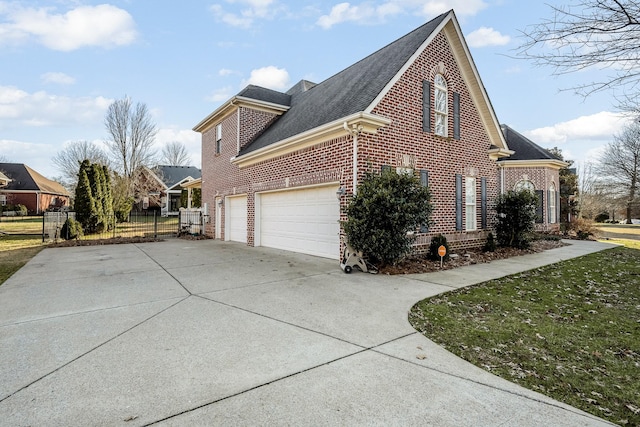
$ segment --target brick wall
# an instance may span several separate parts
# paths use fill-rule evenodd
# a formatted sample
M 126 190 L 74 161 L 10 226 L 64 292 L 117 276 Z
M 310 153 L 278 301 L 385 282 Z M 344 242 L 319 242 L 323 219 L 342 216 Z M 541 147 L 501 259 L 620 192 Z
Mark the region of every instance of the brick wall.
M 529 180 L 534 186 L 536 190 L 543 190 L 543 205 L 544 209 L 543 222 L 536 224 L 537 231 L 555 231 L 559 230 L 559 213 L 556 217 L 556 222 L 552 224 L 549 223 L 548 212 L 549 201 L 548 198 L 548 191 L 553 184 L 557 193 L 560 189 L 559 182 L 559 174 L 558 170 L 546 167 L 512 167 L 504 166 L 504 192 L 514 190 L 517 183 L 522 180 Z M 506 165 L 509 165 L 507 160 Z
M 376 169 L 385 164 L 399 168 L 400 163 L 409 159 L 415 163 L 415 169 L 426 169 L 429 174 L 429 184 L 435 209 L 432 218 L 434 222 L 428 233 L 418 237 L 417 244 L 427 245 L 433 235 L 442 234 L 457 245 L 464 246 L 464 242 L 475 245 L 484 240 L 486 233 L 481 228 L 480 178 L 487 178 L 487 198 L 490 203 L 488 214 L 492 215 L 493 202 L 498 193 L 496 163 L 489 159 L 488 150 L 491 144 L 444 35 L 439 33 L 425 51 L 412 65 L 373 112 L 393 119 L 393 123 L 362 145 L 361 168 L 369 161 Z M 448 80 L 449 122 L 448 139 L 434 134 L 435 124 L 432 113 L 431 122 L 432 133 L 422 131 L 422 80 L 432 81 L 436 72 L 441 74 Z M 455 205 L 455 174 L 476 177 L 477 191 L 477 231 L 461 233 L 455 229 L 456 212 Z M 460 140 L 453 139 L 453 128 L 452 109 L 454 92 L 460 93 Z M 493 220 L 490 216 L 487 224 L 492 224 Z M 463 226 L 466 219 L 463 215 Z

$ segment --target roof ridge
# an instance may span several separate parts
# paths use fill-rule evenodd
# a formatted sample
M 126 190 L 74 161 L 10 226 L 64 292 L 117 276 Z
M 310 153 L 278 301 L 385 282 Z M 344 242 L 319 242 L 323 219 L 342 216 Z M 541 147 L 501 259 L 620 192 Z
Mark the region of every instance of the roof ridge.
M 442 19 L 451 12 L 452 9 L 447 12 L 441 14 L 424 23 L 415 29 L 392 41 L 368 55 L 362 58 L 356 62 L 341 70 L 319 83 L 309 90 L 314 89 L 331 79 L 341 74 L 346 72 L 354 67 L 371 58 L 379 54 L 383 51 L 387 49 L 405 39 L 407 39 L 415 33 L 421 31 L 425 27 L 433 24 L 434 22 Z

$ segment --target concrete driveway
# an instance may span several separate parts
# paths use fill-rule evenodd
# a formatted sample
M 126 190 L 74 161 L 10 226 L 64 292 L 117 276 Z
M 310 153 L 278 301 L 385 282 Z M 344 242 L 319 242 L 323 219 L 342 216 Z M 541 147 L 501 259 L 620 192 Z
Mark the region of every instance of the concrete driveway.
M 604 249 L 610 245 L 586 242 L 533 255 L 427 275 L 393 276 L 342 273 L 335 261 L 280 251 L 209 240 L 193 241 L 174 239 L 159 243 L 46 249 L 0 287 L 0 425 L 20 426 L 119 425 L 285 425 L 584 426 L 610 425 L 604 421 L 498 378 L 450 354 L 416 332 L 407 321 L 408 309 L 420 299 L 465 285 Z

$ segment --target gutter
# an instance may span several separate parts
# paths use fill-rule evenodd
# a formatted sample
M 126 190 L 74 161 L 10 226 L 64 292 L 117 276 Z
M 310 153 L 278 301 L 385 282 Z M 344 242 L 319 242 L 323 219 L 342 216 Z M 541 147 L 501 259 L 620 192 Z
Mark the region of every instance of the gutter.
M 352 194 L 355 196 L 357 192 L 358 170 L 358 137 L 360 133 L 364 129 L 362 125 L 353 124 L 350 129 L 348 122 L 347 124 L 346 120 L 343 124 L 343 128 L 351 135 L 353 136 L 353 187 Z

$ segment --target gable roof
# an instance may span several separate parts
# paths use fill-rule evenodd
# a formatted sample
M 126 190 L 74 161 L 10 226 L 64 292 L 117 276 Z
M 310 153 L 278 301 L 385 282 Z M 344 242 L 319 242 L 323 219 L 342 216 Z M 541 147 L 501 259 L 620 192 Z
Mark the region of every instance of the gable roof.
M 290 109 L 255 139 L 240 151 L 239 156 L 259 149 L 336 120 L 366 110 L 412 56 L 450 14 L 444 13 L 397 40 L 322 82 L 303 92 L 293 91 L 291 98 Z
M 24 164 L 16 163 L 0 163 L 0 170 L 12 181 L 2 190 L 6 191 L 33 191 L 65 196 L 69 196 L 68 192 L 60 183 L 50 180 Z
M 512 154 L 504 138 L 494 111 L 462 33 L 454 11 L 442 14 L 351 66 L 318 84 L 301 81 L 284 94 L 291 98 L 278 98 L 271 92 L 269 101 L 265 101 L 265 93 L 249 86 L 217 109 L 194 127 L 194 131 L 203 133 L 242 106 L 268 111 L 278 116 L 269 127 L 244 146 L 231 162 L 242 168 L 273 157 L 311 146 L 317 143 L 350 134 L 350 129 L 357 129 L 366 133 L 376 133 L 378 129 L 391 123 L 392 119 L 371 113 L 389 90 L 424 51 L 436 36 L 442 32 L 446 37 L 474 104 L 479 113 L 481 122 L 490 140 L 489 157 L 495 160 Z
M 502 124 L 500 127 L 509 146 L 514 152 L 508 159 L 500 159 L 501 162 L 524 162 L 541 161 L 548 162 L 554 165 L 563 167 L 569 164 L 559 159 L 552 154 L 506 124 Z
M 193 179 L 201 178 L 201 171 L 199 168 L 192 166 L 181 166 L 159 165 L 153 169 L 153 172 L 160 181 L 169 189 L 171 189 L 178 184 L 188 178 Z

